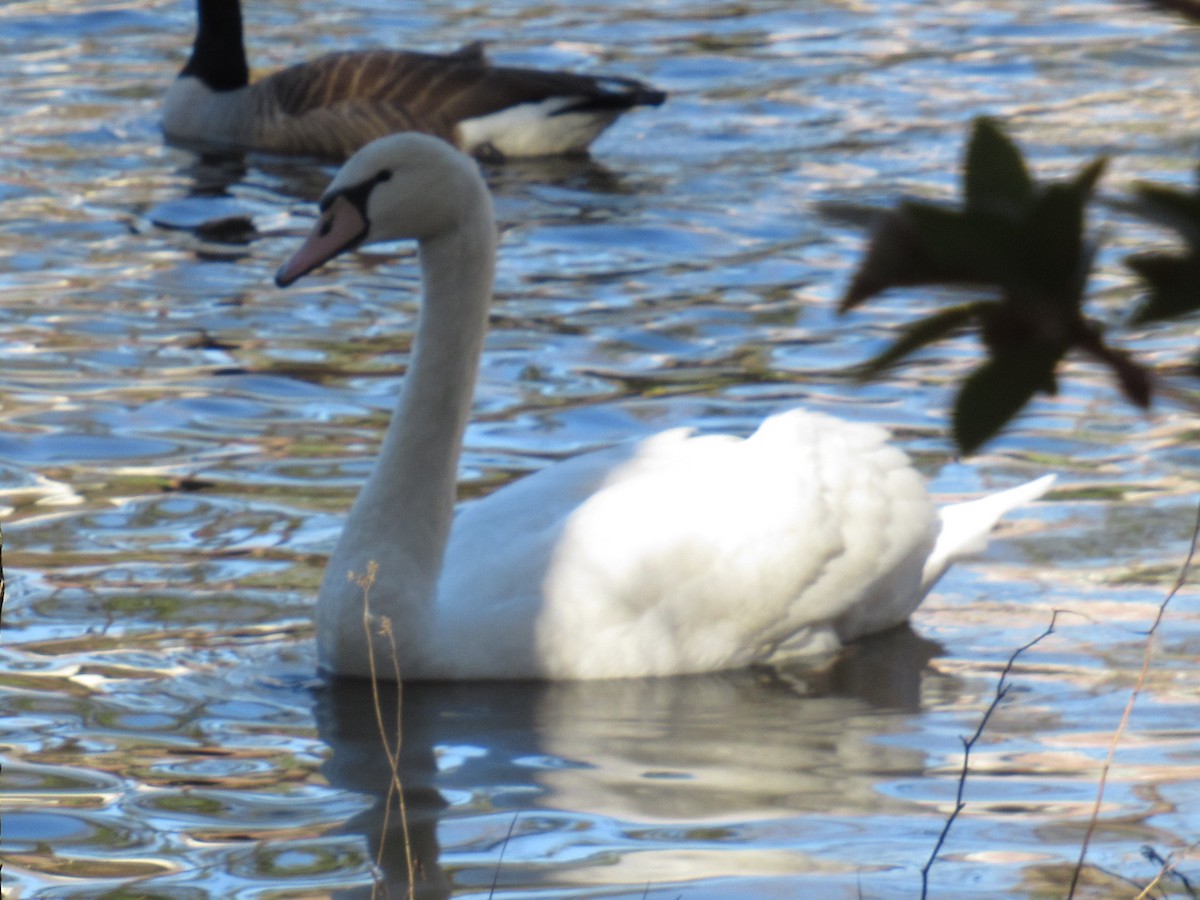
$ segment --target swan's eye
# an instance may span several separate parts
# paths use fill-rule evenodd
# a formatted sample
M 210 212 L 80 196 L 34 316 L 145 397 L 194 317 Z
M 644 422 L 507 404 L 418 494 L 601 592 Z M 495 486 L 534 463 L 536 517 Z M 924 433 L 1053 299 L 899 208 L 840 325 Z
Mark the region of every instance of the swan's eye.
M 392 176 L 392 171 L 388 169 L 384 169 L 377 174 L 375 179 L 376 183 L 380 183 L 388 181 Z

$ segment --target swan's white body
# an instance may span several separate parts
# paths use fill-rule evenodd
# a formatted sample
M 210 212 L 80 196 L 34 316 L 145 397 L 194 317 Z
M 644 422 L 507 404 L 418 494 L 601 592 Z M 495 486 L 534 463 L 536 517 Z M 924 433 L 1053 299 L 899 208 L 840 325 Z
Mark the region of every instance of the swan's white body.
M 316 616 L 320 664 L 335 674 L 362 676 L 389 676 L 394 653 L 404 680 L 510 678 L 574 679 L 671 675 L 741 667 L 834 648 L 837 643 L 903 623 L 954 559 L 980 549 L 1001 514 L 1044 493 L 1052 477 L 936 512 L 919 475 L 881 429 L 795 409 L 771 416 L 747 439 L 674 430 L 558 463 L 465 506 L 454 519 L 456 470 L 487 320 L 496 246 L 490 199 L 473 161 L 425 136 L 397 135 L 371 143 L 345 165 L 322 201 L 323 218 L 304 247 L 280 271 L 277 281 L 288 284 L 335 254 L 369 240 L 418 239 L 425 293 L 410 369 L 375 468 L 354 505 L 321 587 Z M 364 627 L 364 587 L 348 576 L 365 573 L 373 561 L 379 568 L 368 596 L 372 625 Z

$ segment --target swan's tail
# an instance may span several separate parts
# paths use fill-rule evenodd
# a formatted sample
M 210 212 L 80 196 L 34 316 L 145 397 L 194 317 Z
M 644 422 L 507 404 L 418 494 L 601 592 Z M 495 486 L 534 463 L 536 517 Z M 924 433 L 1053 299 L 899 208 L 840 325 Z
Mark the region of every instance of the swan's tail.
M 1008 512 L 1044 495 L 1056 479 L 1056 475 L 1047 475 L 1028 483 L 971 501 L 949 505 L 940 509 L 941 527 L 933 549 L 925 564 L 922 575 L 922 588 L 927 592 L 952 563 L 965 556 L 982 551 L 986 546 L 989 534 L 1001 517 Z

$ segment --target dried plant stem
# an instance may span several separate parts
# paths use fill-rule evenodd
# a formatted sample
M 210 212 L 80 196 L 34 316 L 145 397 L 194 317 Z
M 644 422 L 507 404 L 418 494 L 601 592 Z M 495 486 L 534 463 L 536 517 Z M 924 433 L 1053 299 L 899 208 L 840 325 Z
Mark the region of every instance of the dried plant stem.
M 1175 854 L 1170 854 L 1168 858 L 1164 860 L 1157 853 L 1153 853 L 1152 861 L 1160 862 L 1161 868 L 1153 880 L 1137 894 L 1134 900 L 1144 900 L 1149 897 L 1152 891 L 1159 886 L 1163 879 L 1169 875 L 1180 881 L 1183 887 L 1193 899 L 1197 895 L 1190 882 L 1182 873 L 1178 873 L 1176 869 L 1183 859 L 1199 845 L 1200 841 L 1196 841 L 1186 847 L 1174 858 Z M 1149 856 L 1148 848 L 1143 848 L 1143 854 Z
M 520 813 L 516 812 L 513 817 L 501 847 L 488 896 L 490 900 L 494 897 L 497 886 L 504 855 L 516 825 Z
M 921 870 L 922 881 L 921 900 L 927 899 L 929 872 L 936 860 L 954 822 L 966 804 L 964 798 L 966 781 L 968 776 L 971 751 L 979 740 L 990 719 L 1008 693 L 1010 686 L 1008 679 L 1019 657 L 1054 632 L 1059 612 L 1055 610 L 1048 626 L 1043 632 L 1013 652 L 1009 657 L 997 683 L 994 696 L 985 711 L 975 731 L 970 738 L 962 738 L 964 748 L 961 772 L 959 776 L 954 808 L 944 824 L 928 860 Z
M 1117 747 L 1129 721 L 1136 700 L 1144 686 L 1153 657 L 1157 632 L 1170 602 L 1186 582 L 1190 572 L 1200 533 L 1200 507 L 1198 507 L 1196 520 L 1193 529 L 1189 551 L 1180 572 L 1170 590 L 1159 606 L 1154 620 L 1147 633 L 1141 668 L 1116 729 L 1112 736 L 1100 774 L 1097 794 L 1071 880 L 1067 900 L 1073 900 L 1089 846 L 1097 825 L 1107 781 Z
M 380 633 L 388 638 L 391 650 L 391 659 L 397 694 L 395 717 L 397 725 L 393 747 L 383 713 L 372 628 L 376 625 L 370 613 L 370 592 L 378 571 L 378 562 L 371 560 L 367 565 L 367 571 L 361 575 L 350 573 L 349 577 L 363 591 L 363 624 L 366 640 L 374 714 L 381 741 L 387 757 L 390 770 L 390 781 L 384 804 L 379 847 L 376 860 L 377 871 L 382 871 L 392 799 L 396 797 L 400 815 L 408 880 L 408 899 L 415 900 L 415 866 L 412 853 L 406 806 L 399 770 L 402 735 L 400 729 L 402 692 L 397 648 L 389 619 L 383 619 L 378 622 Z M 377 896 L 378 878 L 372 888 L 372 900 Z

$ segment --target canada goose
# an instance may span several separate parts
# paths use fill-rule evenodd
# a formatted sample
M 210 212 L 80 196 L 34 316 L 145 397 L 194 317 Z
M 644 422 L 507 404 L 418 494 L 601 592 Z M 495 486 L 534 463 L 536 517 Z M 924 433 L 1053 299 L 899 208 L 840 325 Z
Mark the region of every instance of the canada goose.
M 401 133 L 371 142 L 344 165 L 320 201 L 320 219 L 303 246 L 280 269 L 275 280 L 283 287 L 348 249 L 376 241 L 417 240 L 424 288 L 410 365 L 376 465 L 354 505 L 324 577 L 315 612 L 321 666 L 344 676 L 392 677 L 394 651 L 402 679 L 581 679 L 698 673 L 777 661 L 903 623 L 953 560 L 979 549 L 1001 514 L 1046 492 L 1053 475 L 988 497 L 935 510 L 921 478 L 881 429 L 795 408 L 769 416 L 749 439 L 675 429 L 554 464 L 454 511 L 457 467 L 488 319 L 497 239 L 489 193 L 473 161 L 431 137 Z M 372 561 L 379 567 L 369 588 L 347 576 L 366 574 Z
M 251 84 L 244 48 L 239 0 L 197 0 L 199 26 L 190 58 L 165 95 L 162 126 L 167 140 L 200 149 L 249 150 L 344 159 L 370 140 L 399 131 L 418 131 L 435 135 L 480 158 L 496 159 L 580 153 L 622 113 L 637 105 L 660 105 L 666 95 L 632 79 L 492 66 L 481 45 L 476 42 L 448 55 L 384 50 L 334 53 L 278 71 Z

